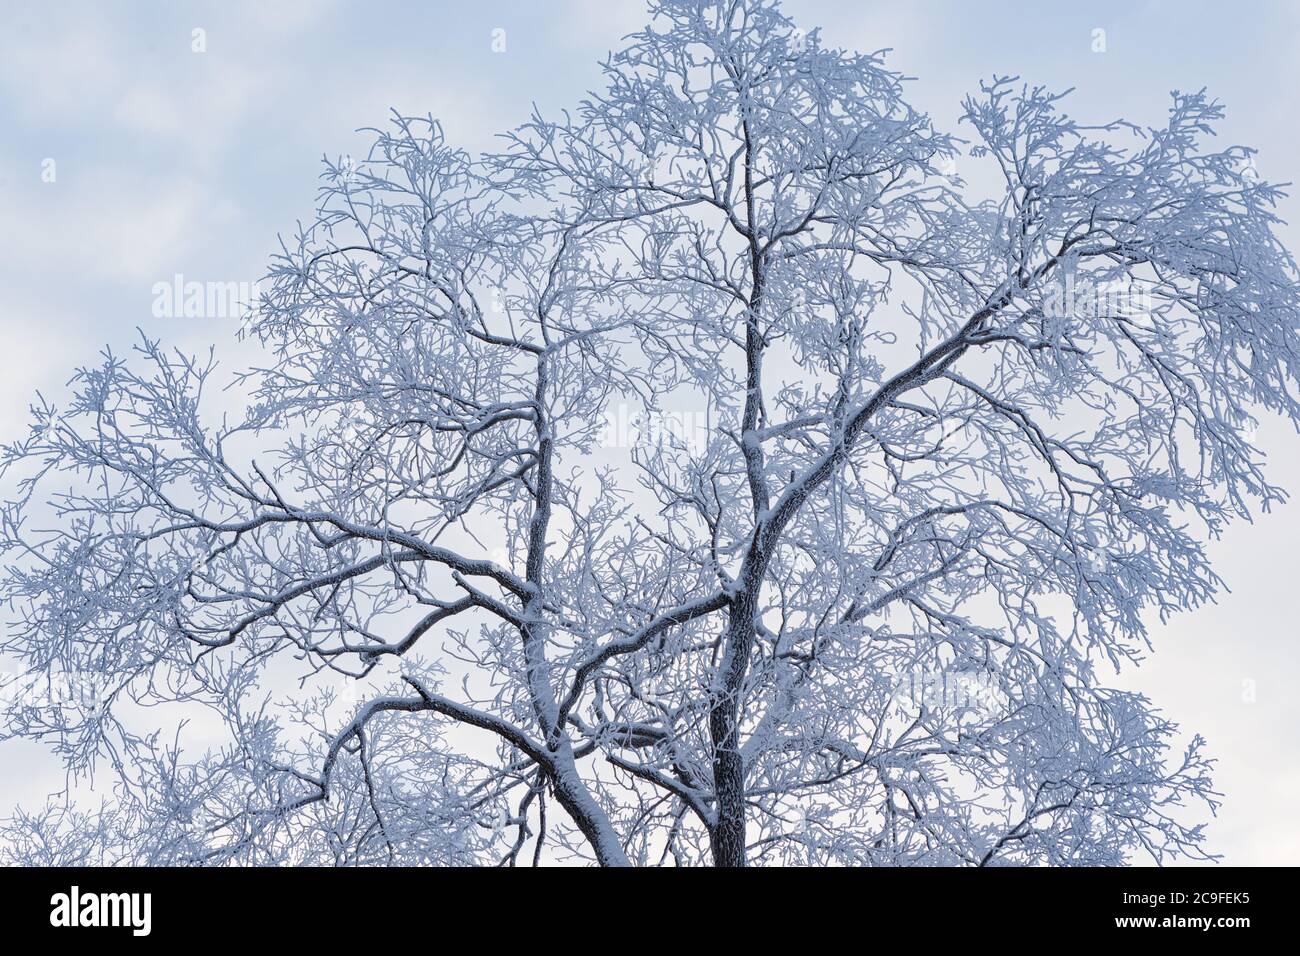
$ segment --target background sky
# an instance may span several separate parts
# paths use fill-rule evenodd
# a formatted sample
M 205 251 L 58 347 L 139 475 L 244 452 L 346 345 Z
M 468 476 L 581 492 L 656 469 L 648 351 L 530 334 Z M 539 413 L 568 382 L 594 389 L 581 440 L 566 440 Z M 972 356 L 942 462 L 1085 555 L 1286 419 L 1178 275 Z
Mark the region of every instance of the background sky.
M 597 60 L 646 19 L 642 0 L 350 2 L 339 0 L 241 0 L 216 3 L 0 1 L 0 441 L 21 435 L 35 390 L 58 399 L 72 367 L 94 361 L 101 348 L 129 349 L 138 328 L 189 350 L 216 346 L 228 369 L 237 365 L 236 317 L 168 318 L 153 315 L 154 285 L 180 274 L 188 281 L 253 282 L 282 234 L 311 215 L 322 154 L 339 157 L 364 148 L 358 128 L 382 124 L 391 108 L 441 119 L 449 139 L 471 150 L 491 146 L 494 134 L 525 120 L 534 102 L 547 112 L 568 107 L 599 82 Z M 1170 91 L 1207 88 L 1229 108 L 1219 138 L 1257 148 L 1260 175 L 1284 183 L 1299 176 L 1300 3 L 1104 2 L 1082 4 L 787 0 L 786 10 L 803 28 L 822 27 L 824 44 L 867 50 L 893 48 L 890 65 L 914 77 L 910 100 L 954 132 L 961 98 L 996 73 L 1059 89 L 1075 87 L 1067 110 L 1085 121 L 1125 118 L 1142 125 L 1162 123 Z M 1234 526 L 1210 551 L 1231 589 L 1215 605 L 1153 627 L 1155 654 L 1141 669 L 1115 679 L 1145 692 L 1189 732 L 1203 733 L 1219 763 L 1216 781 L 1226 797 L 1208 842 L 1232 864 L 1300 862 L 1300 696 L 1295 543 L 1300 531 L 1300 506 L 1290 503 L 1251 525 Z M 0 744 L 0 815 L 16 802 L 36 802 L 63 780 L 56 762 L 33 744 Z M 1258 435 L 1278 482 L 1300 491 L 1300 437 L 1267 419 Z M 1288 225 L 1284 236 L 1300 250 L 1300 230 Z M 1296 199 L 1289 199 L 1282 213 L 1296 219 Z

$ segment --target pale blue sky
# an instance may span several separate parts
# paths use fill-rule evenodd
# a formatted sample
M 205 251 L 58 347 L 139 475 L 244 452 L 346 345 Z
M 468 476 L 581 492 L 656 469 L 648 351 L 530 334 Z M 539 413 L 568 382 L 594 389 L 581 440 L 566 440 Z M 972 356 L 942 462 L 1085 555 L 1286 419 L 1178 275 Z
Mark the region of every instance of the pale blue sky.
M 596 60 L 645 18 L 640 0 L 551 0 L 547 2 L 376 2 L 71 3 L 0 0 L 0 435 L 16 436 L 35 388 L 57 395 L 70 370 L 106 345 L 129 347 L 136 326 L 190 348 L 217 343 L 220 355 L 233 356 L 235 319 L 168 319 L 151 316 L 152 286 L 175 276 L 230 283 L 257 279 L 279 233 L 311 214 L 320 156 L 350 153 L 364 142 L 353 129 L 383 123 L 389 107 L 440 117 L 451 140 L 475 149 L 526 116 L 534 100 L 545 110 L 563 109 L 599 80 Z M 1027 81 L 1077 89 L 1070 110 L 1082 118 L 1160 122 L 1171 90 L 1207 88 L 1229 106 L 1221 138 L 1258 147 L 1261 175 L 1286 182 L 1298 176 L 1300 5 L 1285 3 L 1096 2 L 1089 4 L 789 0 L 786 9 L 802 26 L 823 26 L 825 43 L 862 49 L 894 48 L 893 66 L 917 78 L 911 98 L 951 129 L 963 94 L 994 73 L 1019 74 Z M 1296 638 L 1294 542 L 1300 533 L 1300 506 L 1291 505 L 1253 526 L 1236 527 L 1212 550 L 1233 591 L 1214 606 L 1157 629 L 1154 660 L 1126 682 L 1144 689 L 1187 729 L 1203 733 L 1219 761 L 1226 806 L 1211 831 L 1210 845 L 1233 863 L 1282 863 L 1300 860 L 1300 817 L 1292 808 L 1300 783 L 1300 658 Z M 56 767 L 32 747 L 0 744 L 0 810 L 43 793 L 59 780 Z M 1267 421 L 1260 438 L 1283 485 L 1300 486 L 1300 438 Z M 192 52 L 194 29 L 205 30 L 206 52 Z M 492 51 L 494 29 L 505 30 L 505 53 Z M 1105 52 L 1093 52 L 1098 29 L 1105 31 Z M 1293 247 L 1300 247 L 1300 230 L 1286 228 Z M 55 181 L 42 181 L 52 158 Z

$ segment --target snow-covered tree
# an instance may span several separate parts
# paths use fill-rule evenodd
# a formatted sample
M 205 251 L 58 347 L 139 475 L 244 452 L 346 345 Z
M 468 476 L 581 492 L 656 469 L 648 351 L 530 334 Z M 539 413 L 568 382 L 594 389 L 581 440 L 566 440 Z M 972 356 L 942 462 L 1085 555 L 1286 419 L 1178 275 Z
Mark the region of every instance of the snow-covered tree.
M 1102 864 L 1206 855 L 1201 820 L 1215 799 L 1200 738 L 1187 740 L 1140 694 L 1107 688 L 1106 675 L 1146 653 L 1148 623 L 1207 601 L 1218 586 L 1203 549 L 1229 519 L 1279 500 L 1248 437 L 1260 409 L 1295 421 L 1300 294 L 1295 264 L 1275 236 L 1278 188 L 1255 176 L 1248 151 L 1209 143 L 1221 107 L 1202 93 L 1175 93 L 1164 126 L 1079 125 L 1047 90 L 996 77 L 966 101 L 958 136 L 937 131 L 880 56 L 847 53 L 794 26 L 770 0 L 656 0 L 651 25 L 606 62 L 606 85 L 572 112 L 534 116 L 495 153 L 473 157 L 447 143 L 435 119 L 396 116 L 363 161 L 328 164 L 316 221 L 282 246 L 244 330 L 268 358 L 236 379 L 249 397 L 247 416 L 222 422 L 206 412 L 214 366 L 143 340 L 134 356 L 79 371 L 70 401 L 38 404 L 31 433 L 3 450 L 4 473 L 18 488 L 0 529 L 11 623 L 2 650 L 25 663 L 24 686 L 88 674 L 97 690 L 82 707 L 9 693 L 3 734 L 49 741 L 75 774 L 106 763 L 116 781 L 111 800 L 16 814 L 0 836 L 9 859 L 42 862 L 499 863 Z M 197 754 L 181 723 L 225 741 Z

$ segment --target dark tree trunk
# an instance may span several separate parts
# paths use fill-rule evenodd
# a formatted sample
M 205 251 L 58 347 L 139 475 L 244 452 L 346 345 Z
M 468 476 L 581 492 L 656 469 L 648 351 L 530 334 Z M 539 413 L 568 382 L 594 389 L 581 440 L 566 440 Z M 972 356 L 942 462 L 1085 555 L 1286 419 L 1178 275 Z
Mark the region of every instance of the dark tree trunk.
M 754 633 L 753 616 L 754 599 L 748 589 L 737 596 L 731 608 L 725 643 L 724 656 L 714 688 L 710 714 L 710 730 L 714 751 L 713 765 L 716 817 L 710 836 L 714 865 L 721 867 L 740 867 L 745 865 L 745 768 L 740 748 L 739 719 L 740 695 L 748 665 Z

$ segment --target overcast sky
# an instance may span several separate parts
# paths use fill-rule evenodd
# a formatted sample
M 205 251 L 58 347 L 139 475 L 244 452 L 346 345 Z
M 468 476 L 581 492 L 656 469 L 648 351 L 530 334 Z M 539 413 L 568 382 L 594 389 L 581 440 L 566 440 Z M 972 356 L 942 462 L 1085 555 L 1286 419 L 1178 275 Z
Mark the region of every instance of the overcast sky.
M 546 111 L 567 107 L 598 82 L 597 60 L 646 18 L 640 0 L 333 2 L 0 2 L 0 440 L 18 436 L 35 389 L 57 397 L 73 366 L 92 361 L 103 346 L 128 349 L 138 328 L 192 349 L 216 343 L 219 355 L 233 357 L 237 318 L 171 319 L 152 315 L 154 284 L 173 279 L 248 283 L 260 276 L 277 237 L 311 214 L 320 158 L 361 150 L 357 128 L 382 124 L 390 108 L 441 118 L 449 138 L 471 149 L 488 146 L 494 134 L 525 119 L 534 101 Z M 1076 87 L 1069 110 L 1082 119 L 1160 123 L 1171 91 L 1207 88 L 1229 107 L 1220 138 L 1257 147 L 1261 175 L 1281 182 L 1298 178 L 1300 3 L 1097 2 L 1082 4 L 789 0 L 785 8 L 803 27 L 823 26 L 823 43 L 865 50 L 892 48 L 891 65 L 915 77 L 910 99 L 952 130 L 962 96 L 996 73 L 1058 88 Z M 1300 506 L 1287 505 L 1253 525 L 1236 526 L 1211 551 L 1232 590 L 1215 605 L 1154 628 L 1156 653 L 1141 670 L 1118 679 L 1146 692 L 1188 731 L 1202 733 L 1220 762 L 1216 780 L 1226 799 L 1208 842 L 1232 864 L 1294 863 L 1300 856 L 1300 764 L 1295 550 Z M 33 801 L 60 783 L 57 765 L 32 745 L 0 744 L 0 815 L 17 800 Z M 1300 488 L 1300 438 L 1268 420 L 1259 433 L 1278 482 Z M 1300 247 L 1300 232 L 1287 226 L 1292 248 Z

